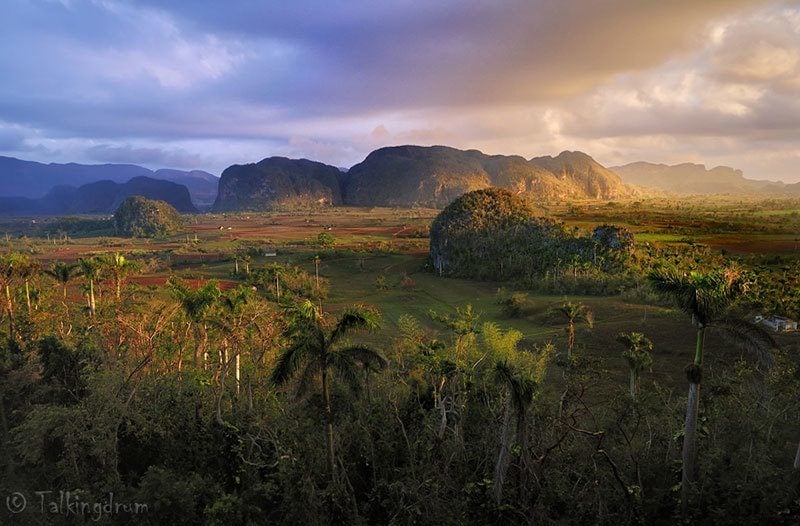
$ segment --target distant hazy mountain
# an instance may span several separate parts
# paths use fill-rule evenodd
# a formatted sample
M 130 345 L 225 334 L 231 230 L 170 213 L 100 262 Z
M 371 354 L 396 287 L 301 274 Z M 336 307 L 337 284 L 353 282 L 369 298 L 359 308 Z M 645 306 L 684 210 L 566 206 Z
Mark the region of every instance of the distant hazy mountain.
M 76 187 L 96 181 L 108 181 L 124 183 L 135 177 L 141 176 L 172 181 L 185 185 L 188 189 L 192 198 L 198 206 L 209 205 L 214 201 L 218 178 L 206 172 L 201 171 L 159 170 L 155 172 L 141 166 L 126 164 L 85 165 L 73 163 L 62 164 L 54 163 L 46 164 L 0 156 L 0 196 L 41 198 L 55 186 L 66 185 Z
M 254 210 L 265 210 L 276 206 L 297 205 L 319 203 L 338 205 L 342 204 L 340 185 L 340 178 L 344 175 L 338 168 L 321 163 L 303 159 L 295 160 L 279 157 L 271 157 L 254 164 L 234 165 L 224 170 L 220 179 L 218 193 L 213 211 Z
M 181 212 L 197 212 L 191 200 L 188 190 L 185 186 L 169 181 L 140 176 L 121 184 L 113 181 L 98 181 L 83 185 L 77 188 L 67 185 L 59 185 L 54 187 L 43 197 L 36 199 L 24 197 L 0 197 L 0 214 L 6 215 L 69 214 L 110 214 L 129 196 L 141 196 L 150 199 L 165 201 Z
M 215 201 L 217 194 L 219 182 L 220 178 L 207 172 L 198 170 L 185 171 L 170 169 L 159 169 L 154 172 L 152 177 L 171 181 L 186 186 L 189 191 L 192 200 L 195 205 L 200 208 L 208 208 L 212 206 Z
M 679 194 L 788 194 L 793 195 L 798 193 L 800 185 L 796 184 L 788 185 L 781 182 L 761 181 L 746 179 L 741 171 L 725 166 L 719 166 L 709 170 L 702 164 L 685 163 L 676 165 L 655 164 L 646 162 L 635 162 L 630 164 L 610 168 L 620 176 L 625 183 Z
M 556 157 L 540 157 L 529 160 L 519 156 L 486 155 L 476 150 L 465 151 L 443 146 L 424 147 L 416 146 L 383 147 L 371 153 L 363 162 L 352 167 L 344 178 L 344 200 L 346 204 L 367 206 L 378 205 L 408 206 L 413 205 L 443 207 L 465 192 L 492 186 L 500 187 L 541 198 L 593 198 L 610 199 L 632 194 L 633 190 L 625 186 L 619 176 L 603 167 L 586 154 L 579 152 L 563 152 Z

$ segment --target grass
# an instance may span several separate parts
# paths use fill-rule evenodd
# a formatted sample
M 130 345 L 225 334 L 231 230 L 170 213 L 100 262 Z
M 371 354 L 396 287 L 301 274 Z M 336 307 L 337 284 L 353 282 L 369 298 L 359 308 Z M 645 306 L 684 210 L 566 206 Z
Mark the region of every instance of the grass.
M 505 318 L 495 296 L 500 283 L 441 278 L 425 269 L 428 240 L 417 236 L 424 233 L 437 211 L 428 209 L 344 208 L 311 211 L 187 216 L 186 231 L 163 239 L 77 238 L 53 242 L 43 237 L 18 237 L 36 231 L 30 218 L 20 220 L 2 219 L 0 232 L 11 232 L 5 248 L 30 253 L 43 260 L 70 259 L 115 250 L 141 257 L 170 258 L 171 268 L 147 275 L 166 276 L 173 273 L 194 278 L 232 279 L 234 251 L 251 243 L 278 247 L 277 258 L 254 257 L 253 268 L 274 261 L 296 264 L 313 274 L 313 255 L 321 254 L 321 275 L 331 281 L 330 294 L 324 306 L 329 313 L 356 302 L 377 306 L 383 314 L 383 328 L 369 338 L 377 345 L 390 345 L 398 330 L 397 321 L 403 314 L 415 316 L 426 330 L 443 332 L 443 328 L 429 317 L 429 310 L 450 314 L 458 307 L 471 304 L 484 320 L 522 331 L 526 346 L 552 341 L 562 352 L 566 343 L 565 323 L 550 311 L 568 298 L 528 293 L 534 311 L 527 318 Z M 658 245 L 703 244 L 711 248 L 744 254 L 782 254 L 794 257 L 800 244 L 800 221 L 793 212 L 799 210 L 796 200 L 770 201 L 724 198 L 715 200 L 692 198 L 618 202 L 611 206 L 600 202 L 558 203 L 546 205 L 547 213 L 587 232 L 599 224 L 610 223 L 631 227 L 638 242 Z M 645 374 L 645 380 L 654 379 L 669 386 L 684 388 L 684 366 L 690 361 L 694 346 L 694 333 L 688 319 L 673 309 L 628 303 L 617 297 L 573 297 L 568 300 L 586 303 L 595 313 L 594 329 L 580 328 L 577 337 L 579 351 L 599 360 L 602 375 L 614 385 L 625 385 L 628 370 L 620 356 L 622 347 L 614 340 L 619 332 L 642 331 L 654 341 L 655 372 Z M 710 334 L 707 341 L 708 371 L 728 365 L 739 357 L 739 352 L 730 350 L 717 336 Z M 316 236 L 323 231 L 332 234 L 337 250 L 328 252 L 315 245 Z M 389 289 L 380 291 L 374 284 L 382 275 Z M 783 336 L 784 341 L 793 345 L 795 336 Z M 406 276 L 414 283 L 410 286 L 401 285 Z

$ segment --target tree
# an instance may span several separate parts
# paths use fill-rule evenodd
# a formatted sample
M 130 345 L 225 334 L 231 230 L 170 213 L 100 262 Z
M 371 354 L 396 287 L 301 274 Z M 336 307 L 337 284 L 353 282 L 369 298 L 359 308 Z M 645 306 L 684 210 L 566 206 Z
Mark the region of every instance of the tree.
M 127 259 L 117 251 L 112 255 L 108 256 L 103 259 L 103 266 L 112 276 L 115 285 L 116 297 L 118 301 L 121 296 L 121 287 L 122 283 L 127 276 L 138 269 L 138 265 L 133 261 Z
M 220 296 L 219 305 L 219 316 L 212 321 L 223 330 L 224 334 L 221 342 L 222 352 L 220 359 L 221 368 L 220 377 L 220 389 L 217 399 L 216 413 L 215 417 L 218 423 L 222 423 L 221 408 L 222 401 L 225 391 L 225 383 L 228 369 L 231 359 L 228 355 L 231 344 L 233 344 L 233 353 L 235 389 L 237 396 L 240 391 L 240 351 L 244 321 L 244 310 L 251 298 L 252 293 L 249 288 L 241 286 L 230 290 Z
M 9 338 L 13 340 L 14 334 L 14 303 L 11 288 L 15 281 L 19 276 L 19 268 L 24 265 L 24 255 L 13 253 L 8 255 L 0 256 L 0 283 L 4 291 L 6 303 L 5 308 L 9 321 Z
M 766 365 L 771 365 L 773 359 L 769 351 L 777 347 L 769 334 L 756 325 L 740 319 L 726 316 L 737 295 L 746 292 L 746 284 L 740 272 L 732 267 L 706 273 L 694 272 L 680 274 L 673 270 L 658 270 L 650 274 L 649 278 L 655 290 L 673 298 L 679 308 L 691 316 L 696 330 L 696 339 L 694 360 L 686 369 L 689 385 L 682 456 L 682 509 L 686 509 L 690 492 L 695 477 L 696 439 L 705 334 L 708 327 L 716 327 L 729 335 L 734 343 L 756 354 Z
M 52 278 L 62 286 L 63 294 L 63 298 L 66 299 L 67 295 L 67 290 L 68 284 L 74 275 L 79 265 L 60 262 L 54 262 L 49 269 L 45 269 L 44 273 Z
M 316 241 L 318 246 L 324 249 L 332 249 L 335 245 L 335 238 L 329 232 L 323 231 L 317 235 Z
M 168 286 L 179 303 L 188 320 L 188 328 L 194 330 L 195 347 L 194 364 L 197 370 L 200 366 L 200 355 L 205 361 L 208 339 L 208 333 L 205 323 L 205 317 L 208 311 L 213 307 L 220 295 L 220 289 L 215 281 L 210 281 L 196 290 L 191 289 L 173 276 L 168 281 Z
M 30 313 L 32 308 L 31 299 L 30 282 L 38 273 L 40 267 L 38 263 L 27 256 L 21 254 L 16 257 L 16 274 L 23 280 L 26 300 L 27 311 Z
M 242 260 L 245 266 L 245 274 L 248 275 L 250 274 L 250 267 L 252 263 L 253 259 L 253 258 L 249 253 L 245 253 L 245 254 L 241 256 L 241 260 Z
M 358 364 L 369 366 L 373 369 L 383 369 L 386 365 L 386 359 L 375 350 L 365 345 L 350 345 L 344 343 L 344 337 L 355 331 L 366 329 L 370 330 L 378 327 L 378 316 L 376 312 L 362 307 L 351 307 L 345 310 L 331 326 L 313 303 L 307 300 L 296 309 L 294 323 L 290 333 L 292 343 L 279 357 L 271 375 L 272 383 L 279 386 L 286 384 L 294 377 L 299 377 L 299 392 L 305 391 L 318 374 L 321 378 L 326 434 L 327 463 L 330 475 L 335 477 L 335 462 L 333 420 L 330 392 L 331 373 L 335 373 L 348 383 L 354 390 L 360 387 L 357 369 Z
M 88 303 L 90 311 L 90 315 L 94 317 L 96 313 L 95 286 L 95 281 L 99 278 L 103 263 L 100 259 L 93 257 L 91 258 L 79 258 L 78 264 L 81 270 L 81 273 L 87 281 L 88 289 L 87 293 L 88 297 Z
M 636 400 L 639 387 L 639 375 L 642 370 L 652 367 L 653 360 L 651 352 L 653 348 L 653 343 L 644 334 L 637 332 L 632 332 L 628 333 L 620 333 L 616 340 L 627 348 L 622 354 L 629 367 L 630 377 L 630 395 L 633 400 Z
M 593 325 L 593 315 L 590 309 L 585 305 L 581 303 L 567 302 L 556 310 L 568 320 L 568 335 L 567 358 L 568 362 L 572 357 L 575 341 L 576 324 L 582 322 L 591 328 Z

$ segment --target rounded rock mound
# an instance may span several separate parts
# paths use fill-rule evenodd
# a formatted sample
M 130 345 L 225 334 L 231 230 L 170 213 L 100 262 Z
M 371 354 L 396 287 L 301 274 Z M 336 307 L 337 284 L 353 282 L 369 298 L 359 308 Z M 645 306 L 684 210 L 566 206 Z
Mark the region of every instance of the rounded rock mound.
M 123 201 L 114 213 L 114 223 L 117 235 L 128 237 L 157 237 L 170 234 L 179 229 L 182 224 L 181 216 L 174 207 L 164 201 L 148 199 L 140 196 L 130 196 Z
M 573 237 L 568 235 L 560 223 L 538 216 L 529 202 L 508 190 L 499 188 L 488 188 L 466 193 L 448 205 L 435 219 L 430 230 L 430 258 L 437 272 L 442 275 L 498 280 L 518 279 L 542 273 L 566 259 L 567 253 L 573 250 Z

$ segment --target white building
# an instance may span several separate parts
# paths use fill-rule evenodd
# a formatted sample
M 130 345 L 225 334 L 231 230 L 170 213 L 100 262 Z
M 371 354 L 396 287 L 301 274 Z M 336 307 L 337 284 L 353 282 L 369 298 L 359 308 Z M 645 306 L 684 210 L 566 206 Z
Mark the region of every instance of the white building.
M 756 322 L 766 326 L 776 332 L 792 332 L 798 330 L 798 322 L 794 320 L 785 317 L 773 315 L 767 317 L 757 316 L 755 320 Z

